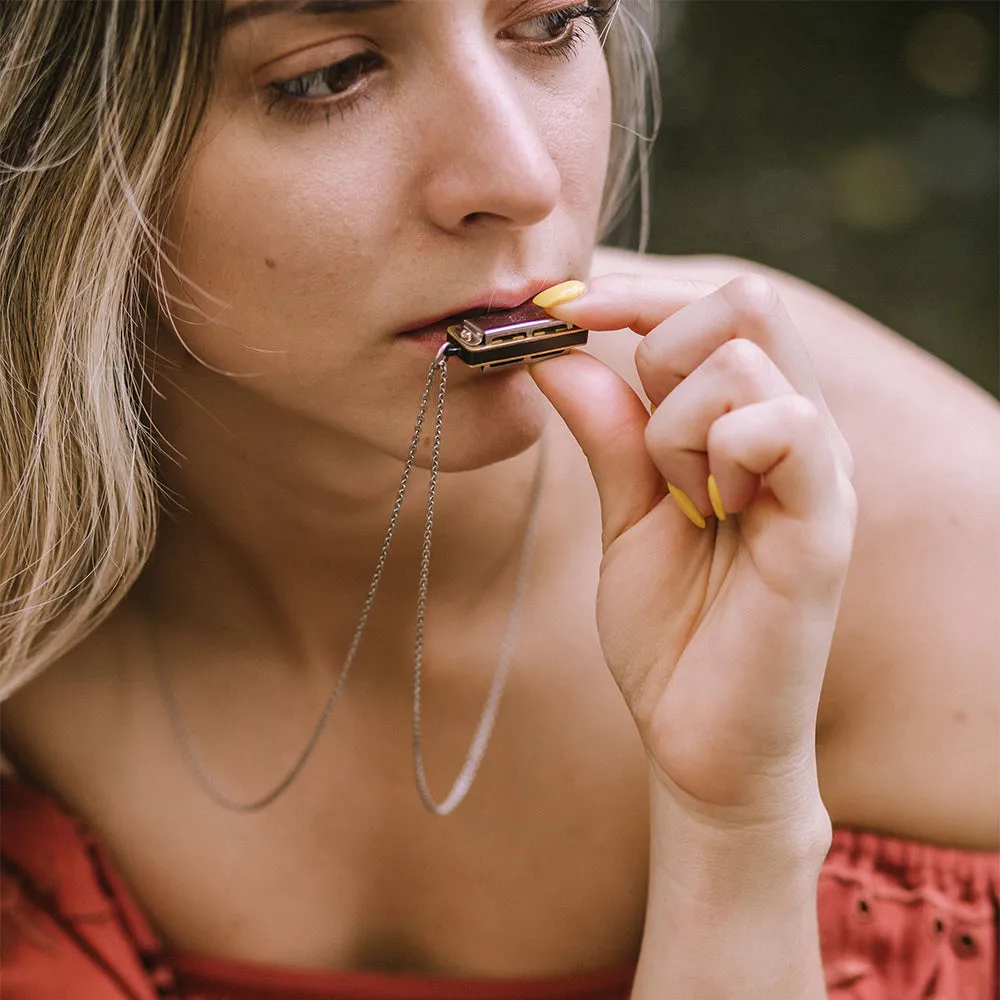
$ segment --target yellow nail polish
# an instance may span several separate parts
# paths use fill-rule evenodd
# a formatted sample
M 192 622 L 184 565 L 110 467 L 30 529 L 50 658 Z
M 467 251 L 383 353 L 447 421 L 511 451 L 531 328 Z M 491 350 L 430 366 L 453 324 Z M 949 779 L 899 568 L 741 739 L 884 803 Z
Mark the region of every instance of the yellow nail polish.
M 706 521 L 688 495 L 668 481 L 667 483 L 668 489 L 680 510 L 699 528 L 704 529 L 706 526 Z
M 569 280 L 551 287 L 537 294 L 532 300 L 534 304 L 546 309 L 572 300 L 583 294 L 586 290 L 586 286 L 583 282 L 576 280 Z
M 718 488 L 714 475 L 710 474 L 707 483 L 709 498 L 715 514 L 719 521 L 725 521 L 727 516 Z
M 651 402 L 649 404 L 649 409 L 650 415 L 654 414 L 656 409 L 656 405 Z

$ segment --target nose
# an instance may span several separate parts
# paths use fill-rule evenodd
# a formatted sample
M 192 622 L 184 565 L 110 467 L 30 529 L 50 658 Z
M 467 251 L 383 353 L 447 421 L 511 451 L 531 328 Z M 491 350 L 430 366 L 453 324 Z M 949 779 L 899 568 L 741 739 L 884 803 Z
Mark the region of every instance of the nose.
M 488 52 L 469 60 L 467 51 L 464 59 L 448 60 L 448 72 L 439 72 L 434 83 L 434 98 L 426 103 L 420 119 L 420 141 L 426 151 L 423 197 L 427 214 L 435 226 L 457 233 L 488 222 L 502 226 L 525 227 L 545 219 L 559 202 L 561 174 L 547 144 L 542 122 L 531 112 L 529 87 L 498 53 Z

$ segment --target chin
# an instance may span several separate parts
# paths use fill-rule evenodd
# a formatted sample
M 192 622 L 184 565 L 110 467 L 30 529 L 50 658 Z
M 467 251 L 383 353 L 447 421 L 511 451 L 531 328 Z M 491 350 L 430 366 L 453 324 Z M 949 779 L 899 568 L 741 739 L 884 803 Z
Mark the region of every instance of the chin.
M 440 462 L 441 472 L 471 471 L 513 458 L 535 445 L 550 421 L 558 417 L 525 370 L 500 375 L 483 375 L 490 383 L 467 382 L 460 385 L 449 385 L 445 406 Z M 424 470 L 430 467 L 433 436 L 433 413 L 429 412 L 422 443 L 415 464 Z

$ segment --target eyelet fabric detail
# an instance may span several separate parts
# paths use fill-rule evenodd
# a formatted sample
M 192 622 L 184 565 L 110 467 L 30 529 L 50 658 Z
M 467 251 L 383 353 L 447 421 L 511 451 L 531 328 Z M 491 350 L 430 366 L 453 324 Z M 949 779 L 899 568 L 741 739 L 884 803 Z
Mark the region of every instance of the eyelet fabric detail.
M 3 923 L 2 979 L 4 1000 L 155 1000 L 184 996 L 186 1000 L 366 1000 L 456 1000 L 628 1000 L 634 969 L 622 968 L 552 980 L 456 980 L 361 973 L 322 973 L 264 966 L 167 952 L 107 853 L 85 824 L 32 786 L 4 774 L 0 780 L 2 851 L 0 913 Z M 1000 854 L 943 848 L 866 831 L 837 828 L 818 882 L 818 919 L 829 1000 L 998 1000 L 997 943 L 1000 907 Z M 196 988 L 186 987 L 195 972 Z
M 960 850 L 919 843 L 869 831 L 835 829 L 832 846 L 820 875 L 818 900 L 821 941 L 828 994 L 832 1000 L 992 1000 L 998 997 L 997 939 L 1000 886 L 1000 854 Z

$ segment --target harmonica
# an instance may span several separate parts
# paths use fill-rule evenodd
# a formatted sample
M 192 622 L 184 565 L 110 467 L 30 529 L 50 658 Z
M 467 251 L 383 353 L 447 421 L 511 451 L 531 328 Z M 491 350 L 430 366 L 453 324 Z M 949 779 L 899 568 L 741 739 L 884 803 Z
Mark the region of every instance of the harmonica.
M 510 310 L 487 312 L 465 319 L 446 328 L 448 343 L 447 354 L 456 356 L 469 367 L 478 367 L 483 371 L 530 362 L 562 354 L 570 347 L 587 343 L 589 331 L 552 317 L 543 309 L 530 302 Z

